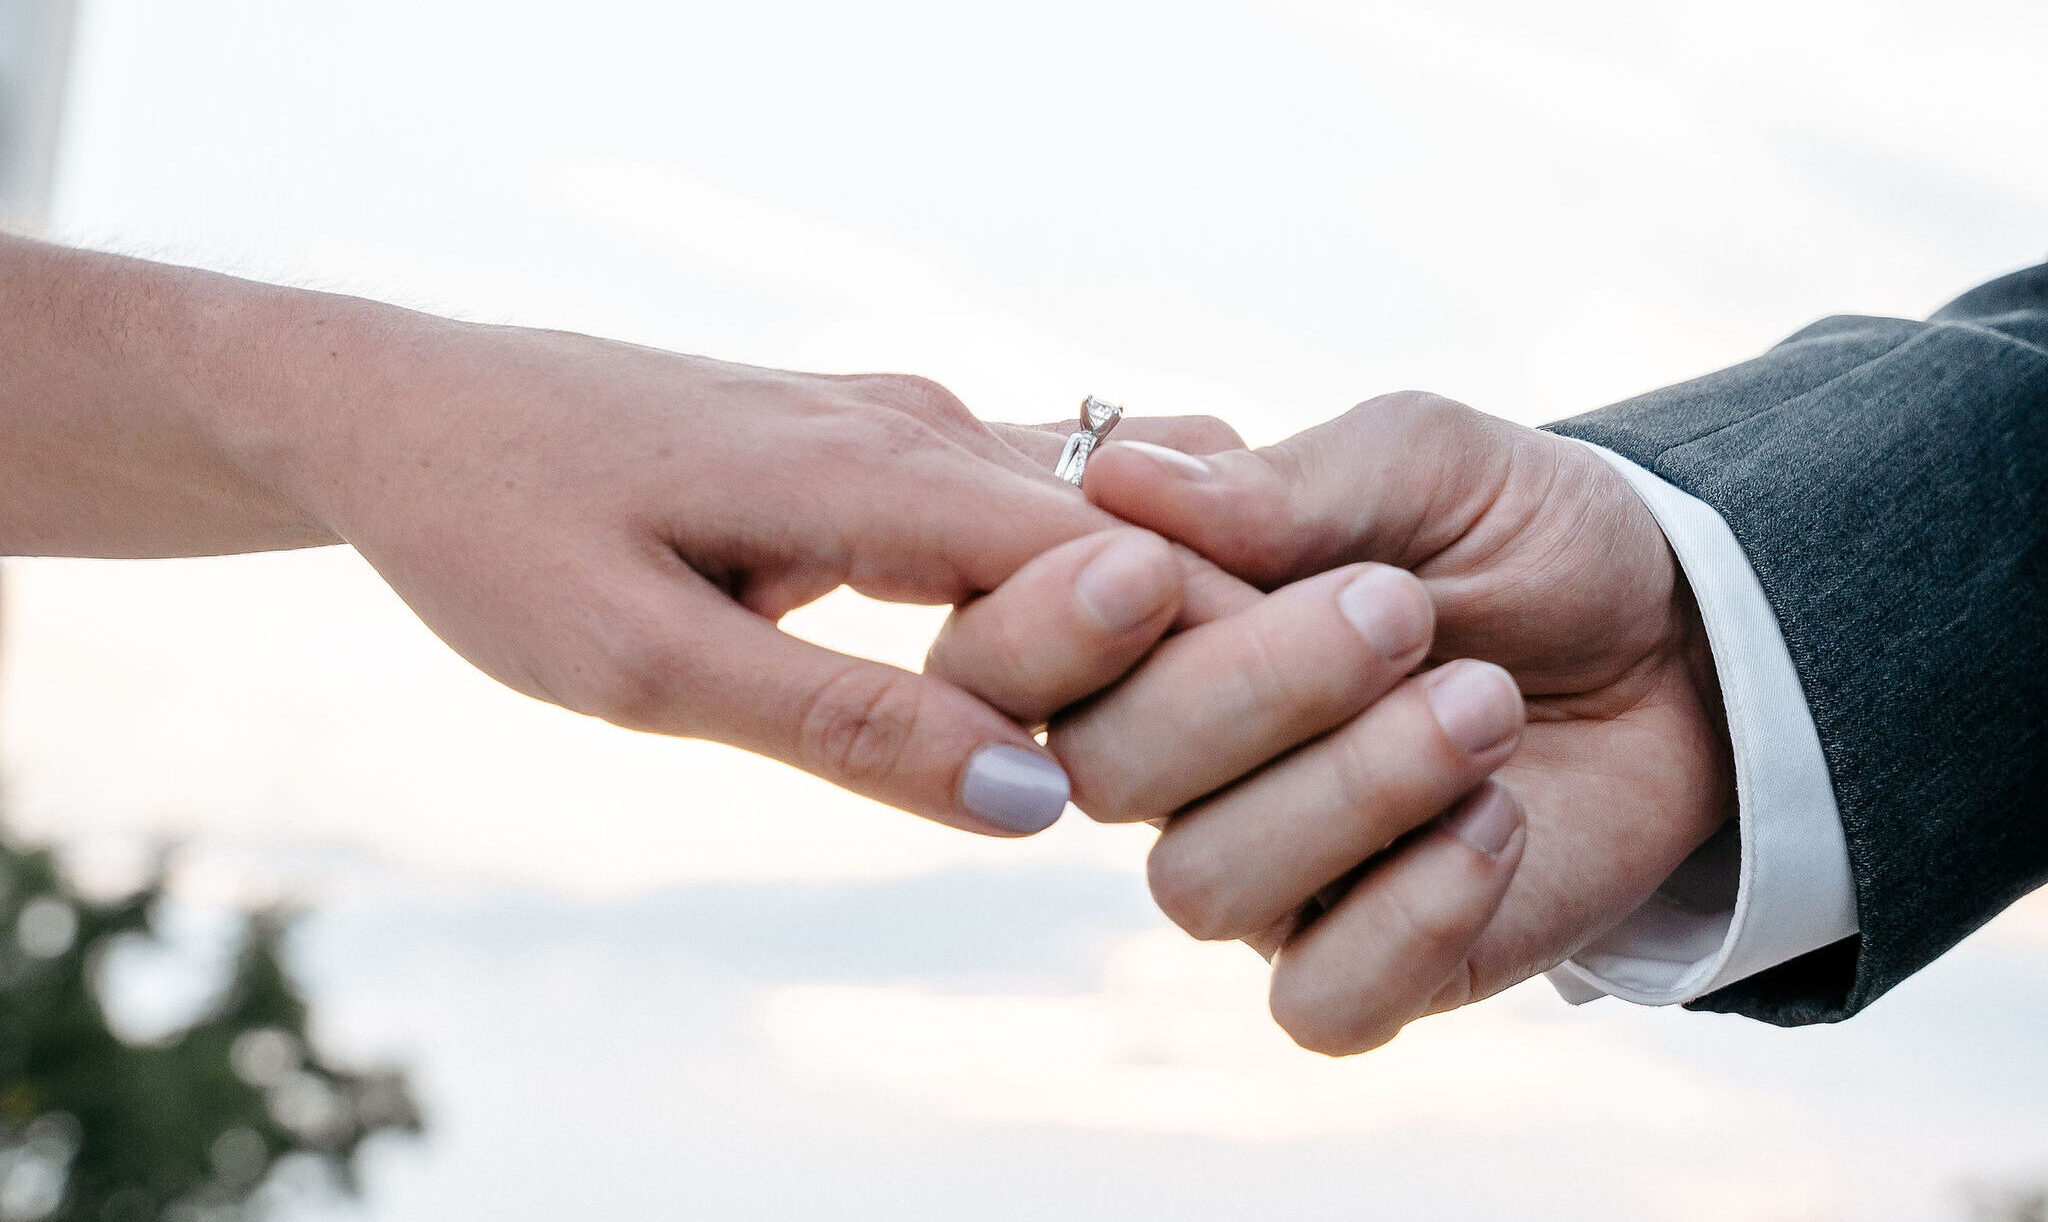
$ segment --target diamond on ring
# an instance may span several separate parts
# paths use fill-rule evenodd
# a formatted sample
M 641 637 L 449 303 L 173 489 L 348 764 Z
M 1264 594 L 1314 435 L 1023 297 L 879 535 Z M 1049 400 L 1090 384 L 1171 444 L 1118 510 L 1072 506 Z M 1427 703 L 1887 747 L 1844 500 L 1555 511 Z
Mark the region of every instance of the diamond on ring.
M 1079 415 L 1079 430 L 1070 436 L 1054 469 L 1055 475 L 1076 487 L 1080 486 L 1088 459 L 1093 450 L 1121 419 L 1123 412 L 1121 407 L 1090 395 L 1084 399 Z

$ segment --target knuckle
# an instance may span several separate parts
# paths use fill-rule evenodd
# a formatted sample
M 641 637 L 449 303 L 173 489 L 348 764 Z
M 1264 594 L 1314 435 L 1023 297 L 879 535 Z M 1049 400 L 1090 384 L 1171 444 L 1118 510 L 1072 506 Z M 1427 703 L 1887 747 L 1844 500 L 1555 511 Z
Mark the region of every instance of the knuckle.
M 812 693 L 799 717 L 799 750 L 806 769 L 859 786 L 893 775 L 914 735 L 923 699 L 923 687 L 911 676 L 868 665 L 849 666 Z
M 1469 934 L 1466 919 L 1454 903 L 1417 903 L 1397 889 L 1388 888 L 1376 892 L 1374 924 L 1384 932 L 1387 944 L 1401 947 L 1404 960 L 1414 964 L 1443 963 L 1447 972 L 1452 960 L 1462 956 Z
M 1218 487 L 1227 490 L 1227 511 L 1202 514 L 1196 525 L 1199 537 L 1183 539 L 1238 577 L 1270 589 L 1299 575 L 1299 558 L 1306 549 L 1298 538 L 1302 505 L 1307 499 L 1300 486 L 1302 463 L 1287 445 L 1248 450 L 1232 430 L 1228 439 L 1235 444 L 1218 447 L 1189 444 L 1186 437 L 1179 438 L 1181 450 L 1209 455 L 1210 464 L 1222 474 Z
M 930 450 L 941 444 L 941 435 L 926 418 L 917 414 L 895 411 L 877 411 L 859 423 L 861 435 L 854 440 L 858 448 L 896 460 Z
M 1183 449 L 1199 455 L 1246 448 L 1243 438 L 1234 427 L 1217 417 L 1205 414 L 1175 418 L 1175 438 Z
M 1360 712 L 1360 687 L 1370 676 L 1365 667 L 1330 664 L 1328 654 L 1307 648 L 1310 638 L 1301 630 L 1298 616 L 1260 617 L 1249 622 L 1238 643 L 1230 670 L 1244 708 L 1264 710 L 1304 734 L 1326 729 L 1331 720 Z
M 1137 823 L 1165 814 L 1153 800 L 1146 800 L 1153 791 L 1153 774 L 1129 758 L 1110 706 L 1097 698 L 1054 715 L 1045 740 L 1073 782 L 1073 803 L 1076 809 L 1097 823 Z
M 890 406 L 927 420 L 956 420 L 968 418 L 969 412 L 959 398 L 938 382 L 920 375 L 899 373 L 871 375 L 870 385 L 880 400 Z
M 1016 614 L 1006 614 L 990 594 L 974 607 L 970 616 L 950 619 L 934 642 L 925 662 L 924 674 L 946 680 L 991 703 L 1020 720 L 1039 720 L 1054 711 L 1054 704 L 1041 694 L 1047 685 L 1044 635 Z
M 1426 427 L 1460 421 L 1466 417 L 1478 414 L 1475 410 L 1462 403 L 1434 393 L 1420 390 L 1403 390 L 1379 396 L 1357 405 L 1353 412 L 1372 416 L 1380 426 Z
M 1238 450 L 1247 447 L 1243 437 L 1235 427 L 1222 419 L 1211 416 L 1202 416 L 1197 418 L 1201 426 L 1201 441 L 1204 447 L 1212 445 L 1218 450 Z
M 1286 661 L 1284 643 L 1275 639 L 1259 624 L 1255 629 L 1242 634 L 1231 674 L 1242 690 L 1242 708 L 1287 709 L 1298 703 L 1300 680 Z
M 1221 902 L 1228 873 L 1211 853 L 1190 844 L 1170 830 L 1157 841 L 1147 859 L 1147 883 L 1156 904 L 1169 919 L 1195 939 L 1206 941 L 1228 940 L 1237 934 L 1228 927 L 1228 912 Z
M 1354 729 L 1348 728 L 1327 739 L 1330 774 L 1342 806 L 1361 824 L 1373 823 L 1385 797 L 1384 788 L 1385 774 L 1375 749 L 1376 743 Z
M 1460 1008 L 1478 999 L 1481 995 L 1477 966 L 1469 955 L 1460 964 L 1432 998 L 1426 1010 L 1432 1014 L 1441 1013 Z
M 977 672 L 988 676 L 990 681 L 1007 690 L 1031 686 L 1040 677 L 1034 673 L 1042 668 L 1037 661 L 1045 637 L 1019 615 L 1003 614 L 988 617 L 975 648 L 980 663 Z
M 1119 766 L 1113 739 L 1105 736 L 1103 725 L 1085 711 L 1053 717 L 1046 742 L 1072 779 L 1072 803 L 1095 823 L 1118 824 L 1138 822 L 1158 814 L 1143 804 L 1141 782 L 1130 775 L 1130 768 Z
M 1469 463 L 1475 453 L 1491 452 L 1499 446 L 1501 421 L 1463 403 L 1432 393 L 1412 390 L 1399 392 L 1371 400 L 1353 410 L 1367 415 L 1367 426 L 1383 437 L 1387 448 L 1424 456 L 1434 456 L 1435 461 Z
M 1274 456 L 1285 476 L 1279 485 L 1282 496 L 1267 509 L 1274 521 L 1285 524 L 1284 557 L 1294 573 L 1313 567 L 1308 558 L 1321 557 L 1333 560 L 1355 554 L 1354 538 L 1360 524 L 1343 510 L 1352 500 L 1351 486 L 1357 477 L 1344 457 L 1318 447 L 1311 450 L 1286 449 Z
M 1330 521 L 1316 483 L 1330 474 L 1312 449 L 1282 444 L 1252 451 L 1262 468 L 1235 520 L 1247 537 L 1246 546 L 1255 546 L 1271 583 L 1278 583 L 1302 574 L 1305 556 L 1329 554 L 1338 525 Z

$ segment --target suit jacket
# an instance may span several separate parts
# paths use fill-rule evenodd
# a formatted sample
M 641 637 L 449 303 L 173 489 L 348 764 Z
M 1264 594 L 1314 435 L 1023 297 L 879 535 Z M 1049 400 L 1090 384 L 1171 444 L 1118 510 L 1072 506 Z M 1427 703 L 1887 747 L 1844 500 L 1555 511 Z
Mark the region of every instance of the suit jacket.
M 1843 316 L 1817 322 L 1750 362 L 1550 426 L 1620 453 L 1718 510 L 1747 554 L 1779 622 L 1814 718 L 1839 805 L 1855 883 L 1860 934 L 1703 997 L 1693 1008 L 1740 1013 L 1783 1025 L 1836 1021 L 1856 1012 L 2048 878 L 2048 467 L 2048 263 L 1981 285 L 1923 321 Z

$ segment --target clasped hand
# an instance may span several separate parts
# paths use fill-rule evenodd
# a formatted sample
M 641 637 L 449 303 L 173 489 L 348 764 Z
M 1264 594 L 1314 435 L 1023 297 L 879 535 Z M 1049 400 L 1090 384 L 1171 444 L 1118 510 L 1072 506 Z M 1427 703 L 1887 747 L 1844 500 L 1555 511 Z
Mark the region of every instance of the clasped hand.
M 1728 817 L 1732 769 L 1700 621 L 1657 524 L 1621 479 L 1588 449 L 1425 395 L 1389 396 L 1257 452 L 1212 419 L 1129 420 L 1093 458 L 1081 496 L 1049 474 L 1061 433 L 984 424 L 936 384 L 898 375 L 829 377 L 751 368 L 560 333 L 457 323 L 361 302 L 0 238 L 0 288 L 14 293 L 0 432 L 9 492 L 0 502 L 0 553 L 120 556 L 199 554 L 350 542 L 454 649 L 514 689 L 640 730 L 715 739 L 778 758 L 898 807 L 988 835 L 1035 832 L 1073 800 L 1094 818 L 1160 825 L 1150 884 L 1165 912 L 1198 937 L 1246 939 L 1272 959 L 1275 1015 L 1307 1047 L 1342 1054 L 1382 1043 L 1412 1017 L 1486 995 L 1557 963 L 1633 909 Z M 956 606 L 922 675 L 839 654 L 777 631 L 782 614 L 842 584 L 881 598 Z M 119 326 L 77 326 L 120 303 Z
M 1194 455 L 1140 442 L 1109 445 L 1096 454 L 1085 484 L 1089 500 L 1132 525 L 1067 542 L 1031 560 L 992 593 L 959 607 L 934 645 L 927 669 L 1027 725 L 1048 725 L 1047 745 L 1072 777 L 1074 802 L 1096 820 L 1159 825 L 1147 873 L 1162 911 L 1198 939 L 1244 939 L 1272 961 L 1271 1007 L 1278 1022 L 1304 1047 L 1339 1056 L 1383 1044 L 1413 1018 L 1467 1004 L 1555 965 L 1633 910 L 1729 816 L 1733 785 L 1717 690 L 1699 618 L 1658 526 L 1620 478 L 1589 450 L 1429 395 L 1380 398 L 1273 448 Z M 1249 583 L 1207 584 L 1191 606 L 1170 539 Z
M 1091 461 L 1081 497 L 1049 475 L 1063 432 L 983 424 L 936 384 L 894 375 L 841 378 L 763 371 L 551 333 L 459 328 L 428 369 L 386 375 L 407 390 L 396 411 L 320 417 L 311 428 L 350 431 L 314 447 L 319 464 L 270 468 L 303 514 L 352 542 L 451 645 L 512 687 L 638 729 L 716 739 L 778 758 L 904 809 L 986 834 L 1036 831 L 1071 799 L 1094 819 L 1159 825 L 1149 882 L 1164 912 L 1198 938 L 1243 939 L 1271 958 L 1274 1016 L 1303 1046 L 1338 1055 L 1378 1046 L 1413 1018 L 1483 997 L 1555 965 L 1636 908 L 1728 817 L 1734 787 L 1710 659 L 1697 613 L 1659 527 L 1624 481 L 1587 448 L 1428 395 L 1390 395 L 1268 449 L 1247 450 L 1229 428 L 1206 419 L 1128 420 Z M 843 583 L 880 598 L 956 605 L 922 675 L 836 654 L 776 630 L 779 616 Z
M 1212 419 L 1129 420 L 1091 462 L 1082 496 L 1049 475 L 1060 433 L 981 423 L 938 385 L 906 376 L 826 377 L 753 369 L 566 335 L 415 320 L 431 337 L 392 351 L 387 317 L 353 323 L 348 307 L 285 327 L 351 359 L 369 386 L 256 392 L 220 401 L 298 405 L 212 425 L 249 480 L 228 486 L 255 509 L 197 515 L 240 543 L 253 522 L 284 521 L 292 541 L 349 540 L 449 644 L 511 687 L 636 729 L 716 739 L 762 753 L 926 817 L 994 835 L 1037 831 L 1072 799 L 1093 818 L 1158 824 L 1150 884 L 1165 913 L 1200 938 L 1243 938 L 1272 958 L 1275 1016 L 1306 1047 L 1342 1054 L 1381 1044 L 1411 1018 L 1479 998 L 1556 964 L 1640 904 L 1727 817 L 1733 785 L 1710 661 L 1697 616 L 1659 527 L 1621 479 L 1587 449 L 1424 394 L 1384 397 L 1274 447 L 1253 451 Z M 879 598 L 957 606 L 922 675 L 831 652 L 776 630 L 781 615 L 844 583 Z

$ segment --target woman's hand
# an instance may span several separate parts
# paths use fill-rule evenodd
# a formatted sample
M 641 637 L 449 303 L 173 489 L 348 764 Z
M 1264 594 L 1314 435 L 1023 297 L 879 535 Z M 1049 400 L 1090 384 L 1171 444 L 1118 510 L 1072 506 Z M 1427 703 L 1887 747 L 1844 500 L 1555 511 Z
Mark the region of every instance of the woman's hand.
M 776 618 L 844 583 L 882 599 L 948 604 L 993 588 L 1035 555 L 1114 521 L 1049 474 L 1057 438 L 1035 430 L 988 427 L 933 382 L 900 375 L 833 377 L 750 368 L 563 333 L 464 324 L 355 300 L 0 238 L 0 464 L 0 550 L 47 554 L 160 555 L 351 542 L 435 632 L 470 661 L 516 690 L 640 730 L 717 739 L 789 762 L 849 788 L 955 826 L 992 834 L 1031 833 L 1055 820 L 1068 795 L 1062 770 L 1017 723 L 951 684 L 817 648 L 777 630 Z M 1181 608 L 1186 560 L 1156 542 L 1098 574 L 1101 604 L 1163 629 Z M 1131 435 L 1215 450 L 1242 444 L 1214 422 L 1170 421 L 1132 427 Z

